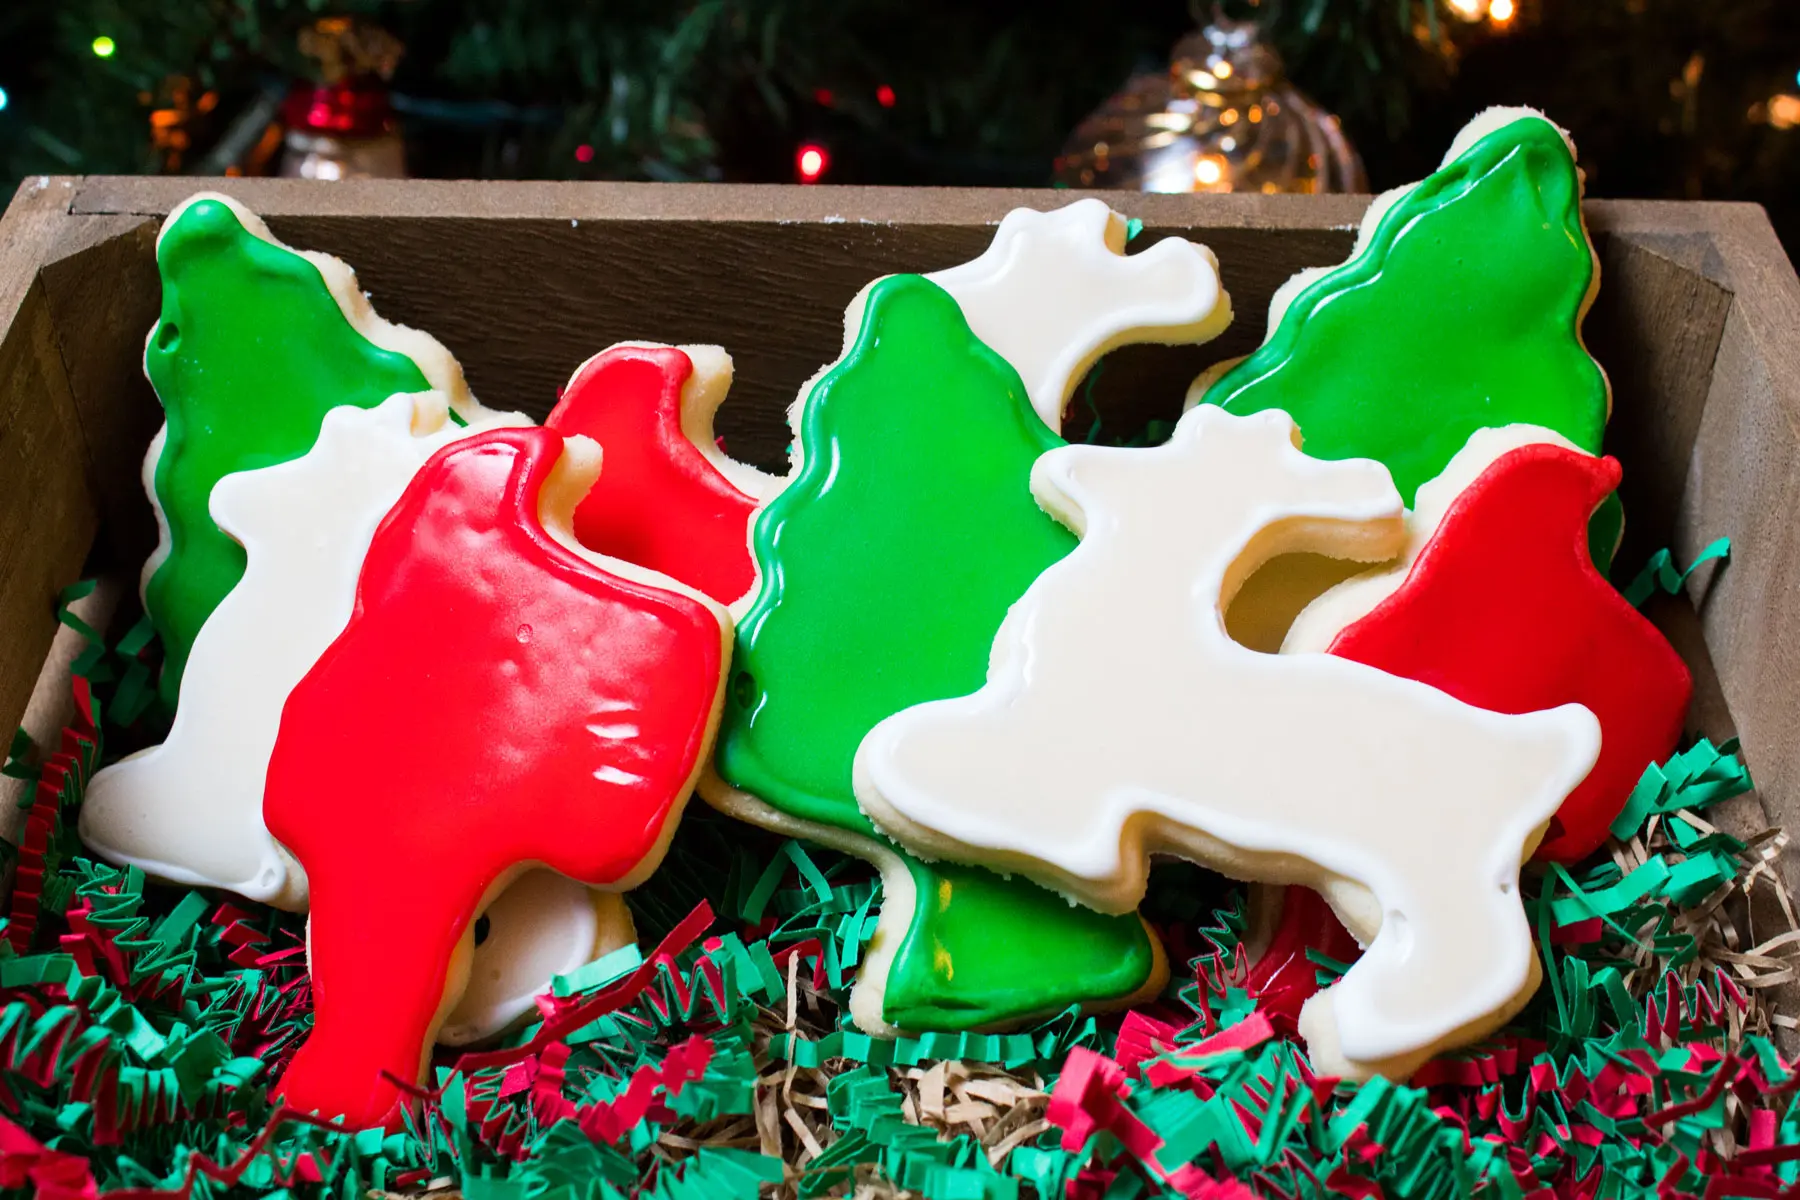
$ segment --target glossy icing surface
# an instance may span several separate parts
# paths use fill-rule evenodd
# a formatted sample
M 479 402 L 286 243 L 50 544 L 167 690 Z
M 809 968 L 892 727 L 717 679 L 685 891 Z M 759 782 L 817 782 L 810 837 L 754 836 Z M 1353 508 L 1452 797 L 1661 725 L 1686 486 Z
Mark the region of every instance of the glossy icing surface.
M 1310 456 L 1327 459 L 1371 457 L 1388 465 L 1404 501 L 1411 505 L 1418 485 L 1437 475 L 1477 428 L 1521 423 L 1550 427 L 1591 453 L 1599 450 L 1609 404 L 1606 378 L 1580 341 L 1579 324 L 1598 278 L 1580 213 L 1581 184 L 1572 154 L 1558 129 L 1539 116 L 1523 115 L 1454 150 L 1443 168 L 1410 190 L 1381 199 L 1352 259 L 1336 268 L 1299 277 L 1279 296 L 1268 341 L 1204 390 L 1202 400 L 1240 414 L 1275 408 L 1290 412 L 1302 429 Z
M 1367 952 L 1339 982 L 1306 1005 L 1300 1027 L 1331 1073 L 1405 1072 L 1433 1047 L 1492 1029 L 1536 987 L 1536 962 L 1516 883 L 1520 860 L 1563 798 L 1585 776 L 1599 749 L 1598 723 L 1577 705 L 1512 717 L 1472 707 L 1434 689 L 1333 655 L 1268 655 L 1245 650 L 1225 636 L 1221 608 L 1238 580 L 1275 552 L 1309 550 L 1367 559 L 1391 554 L 1402 533 L 1400 500 L 1384 468 L 1366 460 L 1328 462 L 1300 454 L 1292 421 L 1278 411 L 1240 418 L 1206 405 L 1185 414 L 1169 444 L 1148 449 L 1066 446 L 1038 460 L 1032 486 L 1045 507 L 1083 535 L 1078 550 L 1045 570 L 1009 613 L 995 640 L 987 680 L 977 693 L 918 705 L 880 723 L 862 743 L 855 761 L 857 797 L 882 828 L 918 851 L 1025 871 L 1093 906 L 1127 910 L 1141 898 L 1150 850 L 1174 850 L 1242 878 L 1279 882 L 1354 882 L 1379 901 Z
M 1679 736 L 1691 691 L 1690 672 L 1661 634 L 1596 571 L 1587 552 L 1586 529 L 1595 506 L 1618 486 L 1618 463 L 1550 444 L 1534 444 L 1505 452 L 1456 498 L 1425 536 L 1422 549 L 1398 589 L 1330 641 L 1330 653 L 1429 684 L 1480 708 L 1514 714 L 1575 702 L 1594 712 L 1603 731 L 1599 758 L 1585 780 L 1566 798 L 1535 857 L 1549 861 L 1577 862 L 1604 844 L 1610 826 L 1646 766 L 1669 755 Z
M 852 793 L 851 767 L 857 744 L 880 719 L 921 700 L 962 694 L 980 685 L 994 629 L 1039 571 L 1074 547 L 1070 535 L 1038 509 L 1027 486 L 1031 463 L 1061 441 L 1033 413 L 1015 371 L 972 336 L 952 298 L 918 276 L 893 276 L 867 291 L 848 354 L 810 388 L 797 415 L 798 472 L 759 514 L 751 534 L 762 586 L 739 619 L 737 658 L 720 735 L 717 768 L 725 781 L 792 817 L 873 837 Z M 965 1028 L 1133 990 L 1148 978 L 1155 957 L 1140 922 L 1081 911 L 1023 881 L 1010 883 L 909 863 L 919 893 L 913 919 L 886 986 L 888 1020 L 926 1015 L 937 1028 Z
M 575 372 L 545 424 L 564 433 L 588 435 L 602 446 L 606 464 L 600 480 L 575 511 L 575 535 L 590 549 L 662 572 L 727 604 L 741 597 L 754 585 L 755 567 L 746 544 L 756 500 L 723 472 L 712 442 L 712 414 L 730 382 L 730 362 L 717 348 L 620 345 L 596 355 Z M 757 472 L 740 464 L 738 483 L 755 484 Z M 705 351 L 704 370 L 697 376 L 694 355 Z
M 974 334 L 1016 369 L 1039 416 L 1051 429 L 1058 429 L 1070 395 L 1084 374 L 1107 350 L 1130 343 L 1198 343 L 1216 336 L 1231 320 L 1229 299 L 1219 284 L 1216 259 L 1208 248 L 1177 238 L 1166 238 L 1133 255 L 1126 255 L 1127 221 L 1099 199 L 1089 198 L 1046 213 L 1020 207 L 1006 214 L 987 250 L 975 260 L 925 276 L 951 294 Z
M 525 866 L 538 863 L 584 883 L 627 889 L 654 868 L 711 742 L 729 633 L 723 610 L 660 576 L 574 550 L 566 516 L 598 472 L 598 448 L 542 428 L 487 432 L 456 443 L 425 464 L 377 531 L 362 571 L 352 620 L 290 696 L 269 769 L 264 810 L 270 832 L 305 866 L 311 885 L 310 957 L 316 1024 L 281 1083 L 288 1102 L 367 1125 L 389 1116 L 398 1094 L 380 1075 L 418 1079 L 436 1025 L 461 986 L 451 970 L 466 929 L 500 885 Z
M 137 865 L 153 875 L 191 885 L 220 887 L 298 912 L 306 907 L 306 881 L 269 837 L 262 816 L 264 781 L 287 696 L 350 619 L 358 573 L 377 525 L 427 458 L 462 432 L 448 423 L 444 398 L 436 392 L 393 396 L 372 410 L 343 405 L 325 413 L 317 441 L 298 459 L 227 476 L 213 489 L 209 520 L 244 549 L 249 567 L 198 632 L 190 655 L 179 708 L 165 743 L 100 771 L 90 783 L 80 815 L 81 837 L 111 861 Z
M 162 310 L 145 350 L 145 369 L 166 411 L 167 428 L 153 470 L 153 493 L 170 539 L 145 583 L 145 603 L 166 649 L 161 694 L 173 704 L 191 646 L 206 618 L 244 574 L 243 548 L 215 526 L 207 509 L 212 489 L 224 475 L 296 459 L 313 445 L 326 410 L 343 404 L 371 408 L 397 392 L 422 392 L 432 386 L 414 358 L 379 346 L 351 323 L 316 262 L 247 228 L 239 213 L 222 200 L 201 199 L 174 214 L 158 240 L 157 255 L 163 290 Z

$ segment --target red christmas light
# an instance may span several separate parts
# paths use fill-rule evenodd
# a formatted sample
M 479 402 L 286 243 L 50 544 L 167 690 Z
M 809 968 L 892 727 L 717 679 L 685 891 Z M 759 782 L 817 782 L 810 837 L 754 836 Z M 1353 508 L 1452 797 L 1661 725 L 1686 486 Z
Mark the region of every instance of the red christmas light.
M 575 157 L 577 161 L 585 164 L 593 161 L 595 154 L 595 150 L 591 144 L 582 144 L 577 146 L 575 153 Z
M 816 183 L 829 168 L 830 158 L 828 151 L 821 145 L 809 143 L 803 145 L 797 150 L 795 160 L 798 179 L 803 184 Z
M 879 105 L 885 108 L 894 108 L 897 98 L 894 89 L 886 83 L 878 86 L 875 94 Z

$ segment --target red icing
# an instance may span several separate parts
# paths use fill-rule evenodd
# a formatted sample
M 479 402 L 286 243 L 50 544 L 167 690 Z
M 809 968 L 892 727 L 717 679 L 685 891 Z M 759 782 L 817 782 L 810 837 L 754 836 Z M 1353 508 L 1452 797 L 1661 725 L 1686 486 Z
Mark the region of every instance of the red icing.
M 1573 702 L 1587 706 L 1601 722 L 1602 748 L 1595 768 L 1563 804 L 1535 858 L 1574 863 L 1603 845 L 1610 825 L 1646 766 L 1667 756 L 1679 736 L 1692 687 L 1687 668 L 1659 632 L 1594 569 L 1587 547 L 1586 527 L 1594 506 L 1620 482 L 1617 462 L 1541 443 L 1502 455 L 1455 499 L 1401 586 L 1369 614 L 1338 633 L 1329 652 L 1430 684 L 1472 705 L 1513 715 Z
M 575 373 L 545 427 L 589 436 L 601 445 L 605 463 L 600 480 L 575 512 L 575 535 L 590 549 L 659 571 L 727 604 L 749 592 L 756 574 L 746 535 L 757 503 L 730 483 L 685 435 L 680 422 L 682 390 L 694 371 L 691 359 L 677 347 L 616 346 L 590 359 Z
M 1282 888 L 1281 914 L 1270 943 L 1250 968 L 1243 986 L 1255 1001 L 1257 1010 L 1268 1014 L 1284 1032 L 1293 1033 L 1304 1002 L 1322 989 L 1317 979 L 1319 967 L 1306 956 L 1309 949 L 1340 963 L 1353 963 L 1362 951 L 1319 893 L 1301 885 Z
M 316 1025 L 280 1084 L 287 1103 L 366 1125 L 392 1118 L 399 1093 L 383 1072 L 410 1084 L 419 1078 L 459 938 L 499 879 L 522 863 L 541 863 L 592 886 L 635 881 L 654 866 L 711 740 L 726 654 L 718 616 L 697 599 L 612 574 L 557 543 L 538 522 L 539 493 L 562 451 L 562 436 L 545 429 L 507 429 L 455 442 L 425 464 L 378 530 L 363 565 L 354 617 L 289 698 L 267 776 L 264 813 L 270 831 L 302 862 L 311 885 L 310 956 Z

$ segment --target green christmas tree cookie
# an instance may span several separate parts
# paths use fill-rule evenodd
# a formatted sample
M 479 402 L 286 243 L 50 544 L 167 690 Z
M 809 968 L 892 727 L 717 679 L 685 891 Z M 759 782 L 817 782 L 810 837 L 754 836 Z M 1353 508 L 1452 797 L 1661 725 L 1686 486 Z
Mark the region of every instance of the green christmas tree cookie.
M 323 255 L 298 253 L 276 240 L 256 216 L 228 198 L 200 194 L 171 213 L 157 241 L 157 260 L 163 288 L 162 311 L 146 345 L 145 370 L 165 410 L 166 422 L 146 457 L 146 484 L 162 530 L 161 543 L 145 569 L 143 601 L 166 649 L 160 694 L 173 707 L 189 650 L 202 624 L 244 573 L 245 552 L 213 523 L 207 506 L 213 487 L 225 474 L 297 459 L 312 448 L 326 410 L 343 403 L 371 408 L 395 393 L 442 389 L 465 420 L 476 408 L 453 357 L 430 336 L 380 320 L 362 295 L 349 266 Z
M 1309 455 L 1327 459 L 1370 457 L 1386 464 L 1409 507 L 1420 484 L 1437 475 L 1477 429 L 1519 423 L 1548 426 L 1589 452 L 1598 452 L 1609 411 L 1609 383 L 1580 340 L 1580 324 L 1599 282 L 1595 258 L 1580 215 L 1581 181 L 1570 145 L 1553 123 L 1526 109 L 1484 113 L 1460 134 L 1442 168 L 1421 183 L 1379 198 L 1365 221 L 1355 254 L 1340 267 L 1299 275 L 1276 294 L 1267 342 L 1214 380 L 1197 383 L 1198 399 L 1241 414 L 1279 407 L 1296 417 Z M 1619 514 L 1614 510 L 1610 535 L 1595 530 L 1609 560 Z
M 973 335 L 953 298 L 919 276 L 893 276 L 873 284 L 846 317 L 854 338 L 841 360 L 810 386 L 794 415 L 797 465 L 785 489 L 758 515 L 751 537 L 761 583 L 739 620 L 737 648 L 718 745 L 718 777 L 702 785 L 708 799 L 734 816 L 843 847 L 881 864 L 886 888 L 882 924 L 851 999 L 857 1022 L 870 1031 L 974 1028 L 1085 1003 L 1125 1001 L 1161 985 L 1162 956 L 1139 919 L 1096 914 L 1023 880 L 1009 881 L 983 870 L 917 862 L 880 838 L 854 801 L 851 764 L 862 737 L 883 718 L 924 700 L 967 694 L 981 687 L 994 634 L 1007 610 L 1042 570 L 1074 548 L 1074 537 L 1038 509 L 1027 484 L 1036 457 L 1062 442 L 1035 415 L 1017 372 Z

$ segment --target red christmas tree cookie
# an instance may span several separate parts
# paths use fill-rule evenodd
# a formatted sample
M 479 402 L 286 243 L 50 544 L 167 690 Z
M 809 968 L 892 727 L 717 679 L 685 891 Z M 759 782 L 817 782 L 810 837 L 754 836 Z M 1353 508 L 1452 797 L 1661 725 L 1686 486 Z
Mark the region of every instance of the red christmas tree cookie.
M 599 442 L 606 456 L 606 471 L 574 513 L 574 533 L 587 548 L 659 571 L 727 604 L 743 596 L 755 582 L 755 563 L 748 549 L 748 528 L 768 476 L 726 457 L 716 444 L 712 419 L 731 382 L 731 360 L 718 346 L 679 347 L 628 343 L 612 347 L 588 360 L 573 375 L 545 426 L 567 434 L 583 434 Z
M 288 699 L 268 774 L 264 810 L 270 832 L 304 865 L 311 887 L 309 954 L 315 1002 L 315 1027 L 280 1083 L 287 1103 L 366 1126 L 391 1118 L 403 1083 L 419 1079 L 437 1026 L 461 989 L 461 936 L 485 903 L 529 864 L 541 864 L 590 885 L 629 889 L 656 867 L 712 742 L 729 648 L 729 619 L 715 603 L 654 572 L 578 549 L 568 516 L 599 470 L 599 451 L 591 442 L 543 429 L 507 429 L 462 440 L 428 460 L 377 532 L 364 563 L 352 620 Z
M 1679 735 L 1692 687 L 1688 669 L 1660 633 L 1595 570 L 1587 546 L 1587 524 L 1597 504 L 1619 484 L 1618 463 L 1547 442 L 1507 450 L 1456 496 L 1398 587 L 1363 617 L 1344 626 L 1330 642 L 1328 652 L 1432 685 L 1471 705 L 1503 713 L 1527 713 L 1574 701 L 1588 707 L 1602 724 L 1600 758 L 1582 784 L 1564 800 L 1535 858 L 1573 863 L 1597 849 L 1646 765 L 1668 756 Z

